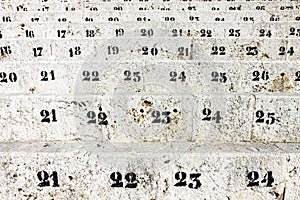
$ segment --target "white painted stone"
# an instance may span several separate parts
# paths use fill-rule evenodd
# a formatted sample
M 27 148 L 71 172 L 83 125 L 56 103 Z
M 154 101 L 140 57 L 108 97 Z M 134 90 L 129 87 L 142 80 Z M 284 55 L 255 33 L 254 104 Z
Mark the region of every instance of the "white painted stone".
M 227 2 L 181 1 L 163 2 L 155 0 L 144 2 L 133 0 L 129 2 L 67 1 L 13 1 L 4 0 L 0 4 L 0 125 L 0 199 L 206 199 L 234 200 L 249 199 L 261 200 L 270 199 L 297 199 L 300 193 L 297 173 L 299 162 L 298 144 L 299 140 L 298 99 L 300 77 L 299 54 L 299 3 L 288 1 L 243 1 Z M 123 187 L 113 188 L 113 179 L 122 174 Z M 137 188 L 126 188 L 134 175 L 128 173 L 135 173 Z M 256 55 L 247 55 L 249 47 L 258 47 Z M 44 187 L 40 185 L 43 178 L 49 179 L 50 184 Z M 87 37 L 87 31 L 94 31 L 94 37 Z M 49 80 L 51 70 L 55 76 L 55 80 Z M 124 29 L 124 35 L 115 33 L 120 29 Z M 13 72 L 17 75 L 17 81 L 12 78 Z M 43 48 L 40 56 L 36 48 Z M 268 32 L 272 34 L 261 35 L 262 31 Z M 255 186 L 249 186 L 252 178 Z M 48 81 L 43 80 L 46 72 Z
M 300 141 L 299 140 L 299 128 L 297 127 L 299 123 L 298 121 L 299 119 L 298 115 L 299 105 L 299 98 L 296 96 L 278 96 L 272 95 L 274 96 L 261 96 L 256 98 L 255 112 L 260 111 L 264 112 L 263 118 L 264 122 L 258 122 L 254 123 L 253 139 L 268 141 L 296 142 Z M 256 122 L 258 119 L 255 113 L 254 117 Z M 274 117 L 275 120 L 270 119 Z M 267 113 L 275 113 L 273 114 L 269 114 Z M 271 122 L 274 121 L 274 123 Z
M 1 150 L 1 179 L 2 191 L 1 196 L 12 199 L 29 198 L 43 199 L 48 198 L 60 199 L 64 198 L 91 199 L 122 199 L 126 198 L 141 199 L 183 199 L 190 198 L 213 199 L 246 199 L 252 197 L 256 199 L 273 199 L 280 196 L 288 197 L 293 194 L 289 187 L 294 187 L 284 183 L 288 180 L 287 173 L 287 159 L 292 152 L 297 154 L 298 151 L 293 150 L 287 154 L 289 150 L 287 145 L 281 150 L 276 145 L 256 144 L 246 143 L 237 145 L 220 144 L 210 145 L 206 144 L 198 145 L 194 143 L 133 143 L 129 144 L 115 143 L 76 142 L 74 143 L 19 143 L 3 144 Z M 57 172 L 57 182 L 60 187 L 52 187 L 54 183 L 52 177 L 48 178 L 51 186 L 39 187 L 40 181 L 37 174 L 40 170 L 48 173 Z M 137 175 L 137 188 L 126 188 L 125 174 L 132 172 Z M 259 186 L 247 187 L 249 180 L 246 175 L 252 171 L 257 171 L 259 175 Z M 122 176 L 123 187 L 110 187 L 114 183 L 109 177 L 114 172 L 120 172 Z M 186 186 L 174 186 L 178 181 L 175 176 L 178 171 L 187 173 Z M 196 184 L 190 178 L 190 173 L 201 173 L 199 179 L 201 186 L 196 189 L 190 189 Z M 266 171 L 271 171 L 274 181 L 270 181 L 271 187 L 267 187 L 263 181 Z

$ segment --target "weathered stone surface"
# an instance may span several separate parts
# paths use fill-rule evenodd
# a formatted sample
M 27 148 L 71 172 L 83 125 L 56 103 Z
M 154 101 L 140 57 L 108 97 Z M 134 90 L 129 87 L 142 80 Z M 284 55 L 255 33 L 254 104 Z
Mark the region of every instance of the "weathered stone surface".
M 87 0 L 69 1 L 25 0 L 21 2 L 10 0 L 1 0 L 0 6 L 0 199 L 13 199 L 167 199 L 240 200 L 244 199 L 267 200 L 297 200 L 300 194 L 298 173 L 299 165 L 299 114 L 300 52 L 299 1 L 194 1 L 145 0 L 103 1 Z
M 173 143 L 134 143 L 128 144 L 116 143 L 74 142 L 72 143 L 12 143 L 8 144 L 2 143 L 1 148 L 1 197 L 13 199 L 29 199 L 33 198 L 40 199 L 68 199 L 72 198 L 81 199 L 181 199 L 191 198 L 212 199 L 269 199 L 293 197 L 295 192 L 296 176 L 289 177 L 288 169 L 298 168 L 294 158 L 299 154 L 299 149 L 291 148 L 285 144 L 264 144 L 260 143 L 228 144 L 217 144 Z M 50 173 L 57 172 L 56 181 L 53 176 L 49 177 L 50 186 L 38 186 L 44 180 L 40 180 L 37 174 L 41 171 Z M 122 176 L 123 187 L 111 187 L 115 182 L 110 177 L 113 172 L 119 172 Z M 126 188 L 128 182 L 125 178 L 127 173 L 136 173 L 136 179 L 134 188 Z M 249 186 L 249 182 L 257 182 L 258 186 Z M 259 173 L 256 181 L 256 176 L 248 174 L 252 173 Z M 181 178 L 184 184 L 178 187 Z M 186 173 L 187 177 L 183 178 L 182 173 Z M 193 177 L 196 173 L 200 177 Z

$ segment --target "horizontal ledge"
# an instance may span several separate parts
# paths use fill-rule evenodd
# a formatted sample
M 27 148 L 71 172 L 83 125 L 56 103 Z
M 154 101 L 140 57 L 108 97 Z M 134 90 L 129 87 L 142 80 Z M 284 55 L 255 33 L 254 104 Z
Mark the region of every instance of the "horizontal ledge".
M 296 153 L 300 153 L 300 143 L 272 143 L 250 142 L 228 143 L 210 143 L 202 142 L 204 143 L 182 142 L 110 142 L 86 141 L 75 141 L 73 142 L 14 142 L 0 143 L 0 154 L 18 153 L 50 153 L 85 152 L 89 152 L 94 154 L 109 153 L 124 153 L 143 154 L 147 153 L 150 154 L 171 153 L 204 154 L 215 155 L 222 154 L 237 155 L 242 154 L 277 154 Z

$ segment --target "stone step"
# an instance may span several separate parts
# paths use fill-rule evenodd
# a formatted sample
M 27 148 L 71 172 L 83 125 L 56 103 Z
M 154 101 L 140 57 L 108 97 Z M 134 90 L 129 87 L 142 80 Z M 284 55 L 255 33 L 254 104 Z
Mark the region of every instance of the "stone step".
M 4 199 L 138 199 L 188 199 L 226 200 L 230 199 L 234 200 L 249 199 L 261 200 L 286 199 L 296 199 L 300 196 L 299 173 L 299 144 L 291 143 L 247 143 L 225 144 L 209 143 L 201 144 L 184 142 L 180 143 L 100 143 L 96 141 L 89 142 L 19 143 L 1 143 L 0 148 L 0 166 L 1 172 L 0 177 L 0 197 Z
M 265 10 L 278 12 L 278 14 L 289 13 L 297 11 L 298 5 L 296 1 L 285 0 L 275 1 L 271 4 L 267 1 L 254 0 L 250 1 L 236 0 L 236 5 L 229 1 L 229 2 L 218 1 L 214 2 L 203 0 L 194 1 L 192 6 L 186 1 L 168 1 L 164 2 L 157 0 L 145 1 L 135 0 L 121 1 L 117 2 L 111 1 L 102 1 L 95 0 L 81 1 L 79 5 L 76 1 L 63 1 L 59 0 L 48 2 L 43 2 L 43 4 L 38 0 L 23 0 L 21 7 L 19 2 L 14 0 L 6 4 L 3 4 L 0 10 L 2 12 L 13 12 L 21 14 L 23 13 L 19 11 L 34 12 L 38 12 L 42 15 L 52 14 L 52 12 L 64 12 L 65 15 L 68 15 L 68 11 L 72 13 L 87 13 L 92 14 L 94 13 L 99 15 L 99 12 L 108 11 L 112 11 L 116 12 L 121 11 L 139 11 L 144 10 L 146 14 L 151 14 L 151 12 L 160 11 L 176 11 L 181 12 L 185 11 L 191 13 L 203 12 L 218 13 L 218 11 L 224 11 L 226 15 L 234 14 L 234 11 L 252 11 L 260 14 Z M 41 12 L 42 11 L 50 11 L 51 13 Z M 170 8 L 165 10 L 159 8 Z M 123 9 L 118 9 L 119 6 Z M 145 9 L 139 9 L 141 8 L 147 8 Z
M 131 93 L 149 85 L 160 85 L 167 90 L 177 94 L 187 93 L 220 94 L 252 93 L 256 95 L 267 93 L 274 95 L 280 94 L 289 96 L 300 93 L 300 64 L 298 61 L 294 62 L 265 62 L 251 61 L 247 62 L 233 61 L 171 61 L 133 62 L 116 61 L 114 62 L 99 62 L 99 63 L 88 61 L 72 61 L 44 63 L 46 62 L 26 62 L 10 64 L 5 63 L 0 63 L 0 92 L 3 94 L 54 94 L 58 95 L 67 94 L 100 94 L 102 95 L 118 93 Z
M 1 41 L 22 40 L 26 41 L 48 39 L 68 41 L 70 39 L 88 39 L 89 41 L 97 39 L 122 38 L 157 38 L 161 37 L 166 38 L 204 38 L 208 40 L 219 39 L 231 39 L 235 38 L 252 39 L 276 39 L 280 38 L 285 39 L 297 39 L 299 36 L 298 26 L 300 19 L 300 15 L 298 21 L 292 19 L 296 18 L 298 13 L 289 11 L 288 13 L 281 12 L 280 16 L 286 21 L 269 22 L 260 20 L 255 22 L 255 24 L 245 21 L 237 19 L 234 21 L 223 21 L 221 27 L 219 22 L 211 21 L 205 21 L 197 22 L 191 21 L 185 24 L 177 21 L 160 21 L 142 22 L 141 26 L 137 27 L 136 22 L 124 21 L 112 22 L 108 21 L 106 17 L 97 13 L 91 13 L 85 14 L 80 11 L 78 12 L 50 12 L 46 13 L 36 12 L 32 12 L 32 15 L 28 15 L 27 12 L 17 12 L 12 15 L 11 13 L 2 13 L 14 17 L 13 22 L 0 24 L 1 36 Z M 88 18 L 100 23 L 86 22 L 84 16 L 89 16 Z M 63 19 L 67 22 L 57 22 Z M 63 31 L 59 36 L 58 30 Z M 30 30 L 33 37 L 29 36 Z M 249 15 L 253 15 L 253 13 L 246 13 Z M 31 20 L 38 19 L 38 22 L 34 21 Z M 212 16 L 218 15 L 215 12 Z M 71 27 L 67 24 L 72 23 Z M 36 18 L 31 16 L 39 16 Z M 203 13 L 207 15 L 209 13 Z
M 236 38 L 232 39 L 214 38 L 190 38 L 162 37 L 150 38 L 152 37 L 137 38 L 133 37 L 129 38 L 117 37 L 113 36 L 109 38 L 97 39 L 90 40 L 85 38 L 64 40 L 64 39 L 10 40 L 0 40 L 0 53 L 1 61 L 9 63 L 14 62 L 34 62 L 41 61 L 45 62 L 73 60 L 74 61 L 88 61 L 93 60 L 94 62 L 113 61 L 125 61 L 129 62 L 133 61 L 140 62 L 138 61 L 148 62 L 152 60 L 161 61 L 181 60 L 222 61 L 299 61 L 300 53 L 298 50 L 300 47 L 298 36 L 291 38 L 281 38 L 273 39 L 259 38 L 255 40 L 252 38 Z M 128 32 L 135 32 L 137 29 L 129 29 Z
M 291 96 L 281 95 L 274 96 L 264 95 L 221 95 L 197 93 L 193 94 L 174 94 L 159 87 L 150 86 L 137 93 L 118 93 L 106 96 L 96 95 L 4 95 L 0 96 L 0 111 L 1 115 L 0 122 L 1 127 L 0 141 L 49 141 L 88 140 L 111 141 L 213 141 L 233 142 L 240 141 L 299 142 L 299 111 L 300 100 L 298 95 Z M 162 93 L 153 93 L 153 91 Z

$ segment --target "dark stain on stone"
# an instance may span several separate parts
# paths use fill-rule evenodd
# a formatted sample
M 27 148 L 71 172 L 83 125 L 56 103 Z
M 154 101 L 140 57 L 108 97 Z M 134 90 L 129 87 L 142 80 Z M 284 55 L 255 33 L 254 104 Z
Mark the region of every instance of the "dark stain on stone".
M 276 77 L 273 81 L 272 87 L 271 87 L 270 91 L 273 92 L 288 92 L 291 88 L 291 86 L 289 78 L 285 73 L 281 73 L 280 75 L 276 76 Z
M 28 90 L 32 93 L 34 93 L 36 89 L 36 88 L 37 87 L 33 87 Z
M 267 57 L 265 58 L 270 58 L 268 54 L 264 53 L 262 53 L 262 58 Z
M 153 105 L 153 103 L 149 101 L 145 100 L 142 102 L 142 106 L 147 107 L 149 107 Z
M 169 188 L 168 180 L 166 179 L 164 179 L 165 186 L 165 190 L 163 190 L 164 195 L 166 195 L 167 192 Z

